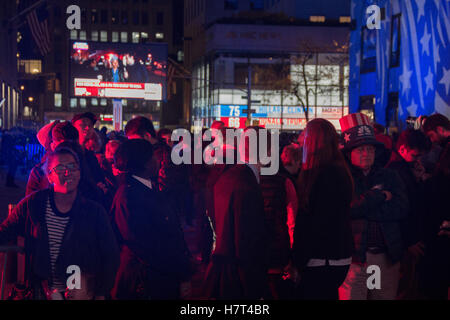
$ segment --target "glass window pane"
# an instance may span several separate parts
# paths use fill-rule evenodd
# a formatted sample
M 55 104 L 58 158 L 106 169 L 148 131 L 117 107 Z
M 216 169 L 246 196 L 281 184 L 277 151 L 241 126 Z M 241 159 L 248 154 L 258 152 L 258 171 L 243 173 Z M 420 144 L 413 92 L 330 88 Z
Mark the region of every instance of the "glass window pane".
M 119 40 L 119 33 L 117 32 L 112 32 L 112 42 L 118 42 Z
M 92 31 L 91 34 L 91 40 L 94 41 L 98 41 L 98 35 L 99 37 L 98 32 L 99 31 Z
M 126 32 L 121 32 L 121 42 L 125 43 L 128 42 L 128 33 Z
M 70 107 L 72 108 L 76 108 L 77 106 L 77 98 L 71 98 L 70 101 Z
M 140 35 L 139 37 L 139 32 L 132 32 L 132 42 L 135 43 L 139 43 L 139 39 Z
M 62 105 L 62 94 L 58 93 L 55 93 L 54 96 L 54 103 L 55 107 L 61 107 Z
M 107 31 L 101 31 L 100 36 L 100 40 L 103 42 L 107 42 L 108 40 L 108 35 Z
M 80 40 L 86 40 L 86 31 L 82 30 L 81 32 L 80 30 Z
M 87 107 L 86 106 L 86 99 L 84 98 L 80 98 L 80 106 L 83 108 Z
M 72 40 L 76 40 L 78 36 L 78 31 L 76 30 L 71 30 L 70 33 L 70 39 Z

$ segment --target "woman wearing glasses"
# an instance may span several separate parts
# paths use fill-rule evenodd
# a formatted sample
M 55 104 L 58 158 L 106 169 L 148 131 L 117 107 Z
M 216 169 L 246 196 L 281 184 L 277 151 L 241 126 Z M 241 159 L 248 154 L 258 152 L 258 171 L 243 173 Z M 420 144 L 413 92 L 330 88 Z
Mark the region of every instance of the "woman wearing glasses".
M 81 174 L 79 158 L 73 150 L 66 147 L 57 147 L 47 158 L 45 165 L 45 171 L 50 184 L 50 188 L 36 192 L 22 200 L 14 210 L 0 226 L 0 244 L 4 244 L 20 235 L 25 238 L 25 275 L 26 287 L 31 290 L 34 299 L 101 299 L 107 297 L 113 285 L 119 262 L 119 250 L 106 213 L 100 205 L 83 197 L 79 191 L 79 187 Z

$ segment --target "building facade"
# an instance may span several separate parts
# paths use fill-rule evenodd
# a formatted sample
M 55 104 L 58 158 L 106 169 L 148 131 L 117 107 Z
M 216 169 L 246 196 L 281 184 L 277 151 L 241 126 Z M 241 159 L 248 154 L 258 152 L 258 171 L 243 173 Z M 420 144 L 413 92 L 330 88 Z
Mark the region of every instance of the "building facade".
M 354 28 L 351 33 L 350 56 L 350 112 L 360 111 L 366 113 L 375 121 L 395 130 L 405 128 L 407 117 L 416 117 L 437 112 L 450 117 L 450 2 L 446 0 L 413 0 L 409 1 L 391 0 L 368 1 L 352 0 L 352 17 L 355 21 Z M 380 29 L 369 29 L 366 24 L 368 16 L 366 11 L 369 5 L 377 5 L 380 9 Z
M 0 53 L 0 129 L 9 129 L 17 125 L 18 118 L 21 100 L 20 90 L 18 86 L 17 75 L 17 26 L 15 21 L 11 20 L 17 13 L 17 5 L 16 1 L 10 0 L 5 0 L 0 3 Z
M 303 10 L 298 1 L 265 1 L 237 0 L 235 1 L 187 1 L 185 7 L 185 65 L 191 72 L 191 81 L 188 89 L 192 123 L 195 130 L 210 126 L 214 120 L 223 120 L 226 126 L 242 128 L 251 123 L 274 129 L 289 130 L 303 129 L 306 125 L 307 121 L 316 117 L 327 118 L 339 129 L 338 119 L 348 113 L 348 45 L 350 29 L 350 1 L 339 1 L 342 5 L 332 10 L 323 10 L 325 1 L 309 2 L 310 10 Z M 247 116 L 250 104 L 251 115 Z
M 39 81 L 38 96 L 33 98 L 38 100 L 33 109 L 34 118 L 43 123 L 55 120 L 70 120 L 75 113 L 90 111 L 97 115 L 101 126 L 112 128 L 113 110 L 113 99 L 99 98 L 75 97 L 70 87 L 70 40 L 112 43 L 136 44 L 143 43 L 167 43 L 169 57 L 175 62 L 181 62 L 182 56 L 182 24 L 174 22 L 175 6 L 182 6 L 182 1 L 177 0 L 47 0 L 47 15 L 51 32 L 51 51 L 43 57 L 37 54 L 35 58 L 23 61 L 22 64 L 29 63 L 28 60 L 41 60 L 41 70 L 33 75 L 34 79 Z M 171 84 L 171 90 L 170 99 L 165 101 L 150 101 L 134 99 L 122 99 L 124 123 L 136 115 L 143 115 L 153 119 L 156 128 L 167 124 L 178 125 L 182 120 L 181 109 L 182 85 Z M 69 16 L 65 10 L 71 5 L 78 5 L 81 10 L 81 29 L 69 30 L 66 26 L 66 21 Z M 22 80 L 26 81 L 32 76 L 22 71 Z

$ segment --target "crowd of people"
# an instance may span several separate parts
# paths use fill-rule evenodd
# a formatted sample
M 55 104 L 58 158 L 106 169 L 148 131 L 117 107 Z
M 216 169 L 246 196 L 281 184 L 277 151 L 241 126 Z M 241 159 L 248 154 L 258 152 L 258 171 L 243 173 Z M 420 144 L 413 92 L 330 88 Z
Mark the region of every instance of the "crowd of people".
M 340 119 L 341 133 L 326 119 L 312 119 L 301 133 L 281 133 L 278 154 L 281 165 L 276 175 L 261 175 L 262 161 L 250 162 L 248 139 L 231 144 L 212 143 L 215 150 L 222 148 L 225 154 L 242 159 L 242 164 L 211 163 L 174 165 L 171 158 L 172 151 L 181 141 L 171 141 L 172 131 L 165 128 L 155 131 L 151 120 L 140 116 L 128 121 L 123 133 L 94 129 L 97 119 L 93 113 L 77 114 L 71 121 L 49 123 L 38 132 L 37 138 L 46 151 L 40 162 L 32 168 L 26 188 L 26 196 L 0 226 L 0 244 L 4 244 L 20 235 L 25 238 L 25 287 L 33 299 L 150 299 L 154 300 L 186 298 L 190 280 L 201 264 L 206 265 L 201 298 L 210 299 L 346 300 L 353 299 L 447 299 L 450 282 L 450 212 L 447 207 L 450 184 L 450 120 L 439 113 L 423 118 L 419 128 L 408 128 L 392 138 L 381 125 L 371 123 L 367 116 L 360 113 L 350 114 Z M 187 246 L 184 231 L 186 226 L 194 229 L 201 257 L 194 257 Z M 81 288 L 67 288 L 69 266 L 77 266 L 81 272 Z M 226 136 L 227 130 L 223 122 L 215 121 L 211 127 Z M 253 125 L 250 129 L 270 136 L 270 132 Z M 192 148 L 208 149 L 208 142 L 198 145 L 193 142 Z M 13 291 L 11 298 L 19 298 Z

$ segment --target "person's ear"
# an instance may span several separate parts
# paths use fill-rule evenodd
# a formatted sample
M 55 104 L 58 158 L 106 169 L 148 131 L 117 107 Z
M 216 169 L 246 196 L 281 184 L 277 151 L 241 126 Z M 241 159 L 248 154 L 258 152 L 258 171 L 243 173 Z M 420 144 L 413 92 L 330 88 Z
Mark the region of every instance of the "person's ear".
M 398 150 L 398 153 L 403 156 L 404 155 L 407 153 L 407 147 L 406 149 L 405 145 L 401 145 Z

